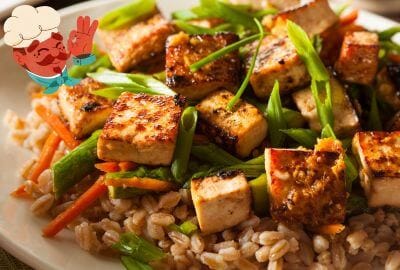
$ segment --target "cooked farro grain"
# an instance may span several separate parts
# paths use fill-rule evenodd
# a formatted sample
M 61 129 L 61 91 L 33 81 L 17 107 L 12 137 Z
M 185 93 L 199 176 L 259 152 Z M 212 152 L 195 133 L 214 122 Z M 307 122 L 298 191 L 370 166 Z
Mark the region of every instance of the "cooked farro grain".
M 290 246 L 287 240 L 283 239 L 277 242 L 271 247 L 269 259 L 270 261 L 274 261 L 279 259 L 282 257 L 289 251 L 290 247 Z
M 159 203 L 158 207 L 161 208 L 169 209 L 174 208 L 178 204 L 181 199 L 181 193 L 172 191 L 160 196 Z
M 257 261 L 261 263 L 266 262 L 270 259 L 269 258 L 271 248 L 268 246 L 263 246 L 257 250 L 255 254 L 255 257 Z
M 205 247 L 204 241 L 202 237 L 197 233 L 196 233 L 192 235 L 190 239 L 190 245 L 191 249 L 194 253 L 199 254 L 203 252 Z
M 174 223 L 175 223 L 175 219 L 173 215 L 162 213 L 154 213 L 150 215 L 150 222 L 151 222 L 157 225 L 165 227 Z
M 320 235 L 315 235 L 313 238 L 313 244 L 314 250 L 316 253 L 320 253 L 327 250 L 329 247 L 329 241 L 327 239 Z
M 119 241 L 120 236 L 119 233 L 113 230 L 108 230 L 103 234 L 102 239 L 103 243 L 104 242 L 106 246 L 110 247 L 114 244 Z
M 38 216 L 40 216 L 44 215 L 50 210 L 53 205 L 54 201 L 54 196 L 51 194 L 45 194 L 34 201 L 30 208 L 33 213 Z
M 240 251 L 243 257 L 246 258 L 253 257 L 257 250 L 259 249 L 259 245 L 258 245 L 255 243 L 251 242 L 247 242 L 247 243 L 242 244 L 240 248 Z
M 206 265 L 212 269 L 225 269 L 227 268 L 227 264 L 226 263 L 223 259 L 223 256 L 219 254 L 207 252 L 203 252 L 201 255 L 201 262 Z
M 265 245 L 272 245 L 281 240 L 284 238 L 284 234 L 280 232 L 274 231 L 265 231 L 260 234 L 259 239 L 260 244 Z
M 77 241 L 81 248 L 87 251 L 96 252 L 100 251 L 101 247 L 101 244 L 97 238 L 96 233 L 87 222 L 82 222 L 81 224 L 76 226 L 74 230 L 75 230 L 75 238 Z

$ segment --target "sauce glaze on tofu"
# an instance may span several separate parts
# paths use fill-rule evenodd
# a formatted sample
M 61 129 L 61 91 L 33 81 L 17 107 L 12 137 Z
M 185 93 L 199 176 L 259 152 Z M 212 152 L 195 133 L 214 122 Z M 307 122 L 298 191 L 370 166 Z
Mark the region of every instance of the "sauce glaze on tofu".
M 213 141 L 220 145 L 228 151 L 235 153 L 241 157 L 247 157 L 253 149 L 260 145 L 267 135 L 267 121 L 259 110 L 254 106 L 242 100 L 236 104 L 232 111 L 228 110 L 227 106 L 229 102 L 234 96 L 230 91 L 222 90 L 211 94 L 199 103 L 196 107 L 198 111 L 200 120 L 198 125 L 198 129 Z
M 112 109 L 112 101 L 91 93 L 93 91 L 102 88 L 103 85 L 89 78 L 85 78 L 78 84 L 74 86 L 67 86 L 65 85 L 61 86 L 58 92 L 58 98 L 59 106 L 63 116 L 68 123 L 70 131 L 74 134 L 76 138 L 83 138 L 89 135 L 94 131 L 101 128 L 104 124 Z
M 189 66 L 216 51 L 232 43 L 238 41 L 238 35 L 231 33 L 219 33 L 215 35 L 188 35 L 182 32 L 168 38 L 166 52 L 166 84 L 174 90 L 188 98 L 194 100 L 203 98 L 208 94 L 220 88 L 224 88 L 231 91 L 235 91 L 239 84 L 240 74 L 240 60 L 237 51 L 228 54 L 215 61 L 211 62 L 195 72 L 191 72 Z
M 329 141 L 321 140 L 321 145 L 313 151 L 309 150 L 287 149 L 282 149 L 268 148 L 265 152 L 265 164 L 267 175 L 270 205 L 270 214 L 276 220 L 287 224 L 300 223 L 304 224 L 310 227 L 316 227 L 327 224 L 342 223 L 345 217 L 346 192 L 345 187 L 345 177 L 344 170 L 345 168 L 341 146 L 335 146 L 331 139 L 325 139 Z
M 191 193 L 197 217 L 202 233 L 207 234 L 222 231 L 238 224 L 244 221 L 249 217 L 251 209 L 251 194 L 249 185 L 244 174 L 234 171 L 219 175 L 207 177 L 203 179 L 193 179 L 191 182 Z
M 371 207 L 377 207 L 386 205 L 400 207 L 400 197 L 398 193 L 400 189 L 400 131 L 390 132 L 381 132 L 376 131 L 372 132 L 358 132 L 353 139 L 353 151 L 357 156 L 361 167 L 360 172 L 361 184 L 368 198 L 368 202 Z
M 182 100 L 178 97 L 141 94 L 133 94 L 125 91 L 118 99 L 113 107 L 112 112 L 105 125 L 99 139 L 97 152 L 100 159 L 111 161 L 132 161 L 140 164 L 151 165 L 168 165 L 171 163 L 178 133 L 180 117 L 182 112 Z

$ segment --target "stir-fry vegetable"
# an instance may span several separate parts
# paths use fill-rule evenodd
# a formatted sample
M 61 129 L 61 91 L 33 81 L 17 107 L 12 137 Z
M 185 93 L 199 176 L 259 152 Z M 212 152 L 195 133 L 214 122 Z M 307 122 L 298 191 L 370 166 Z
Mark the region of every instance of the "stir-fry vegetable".
M 106 193 L 107 189 L 106 185 L 104 183 L 102 178 L 100 178 L 84 193 L 66 210 L 60 214 L 50 223 L 43 229 L 43 235 L 47 237 L 52 237 L 56 235 L 60 231 L 64 228 L 88 208 L 90 205 Z
M 121 261 L 124 266 L 127 270 L 153 270 L 153 268 L 147 264 L 143 263 L 128 256 L 122 256 L 121 259 Z
M 194 25 L 182 20 L 175 20 L 174 23 L 180 29 L 188 34 L 192 35 L 197 34 L 215 34 L 227 30 L 231 27 L 230 24 L 222 24 L 212 28 L 207 28 L 199 26 Z
M 382 130 L 383 128 L 382 123 L 380 117 L 376 95 L 376 91 L 375 91 L 372 89 L 369 91 L 372 92 L 371 95 L 371 106 L 369 112 L 368 122 L 368 126 L 370 130 Z
M 225 151 L 215 145 L 216 144 L 208 143 L 210 144 L 200 145 L 193 145 L 192 147 L 191 154 L 197 158 L 205 162 L 209 162 L 211 164 L 226 166 L 234 165 L 242 162 L 241 160 L 237 158 Z
M 310 129 L 295 128 L 291 129 L 282 130 L 280 131 L 284 133 L 290 137 L 301 145 L 307 148 L 312 149 L 316 143 L 318 136 L 318 134 L 314 131 Z
M 101 131 L 100 129 L 92 134 L 89 138 L 54 164 L 51 169 L 53 176 L 53 190 L 56 198 L 58 198 L 73 186 L 95 170 L 94 166 L 96 162 L 97 158 L 97 141 L 100 135 Z
M 156 0 L 134 0 L 132 3 L 111 11 L 102 17 L 99 22 L 99 28 L 106 30 L 112 30 L 124 27 L 130 24 L 132 24 L 141 19 L 156 11 Z
M 268 187 L 267 178 L 266 174 L 263 174 L 253 180 L 249 181 L 249 184 L 252 192 L 253 200 L 253 208 L 256 214 L 261 216 L 265 216 L 268 212 Z
M 187 169 L 190 153 L 192 146 L 193 138 L 197 123 L 197 118 L 198 116 L 195 107 L 187 107 L 183 112 L 181 118 L 179 126 L 179 133 L 177 138 L 177 142 L 171 167 L 171 171 L 175 179 L 179 182 L 183 182 Z
M 92 52 L 96 57 L 96 61 L 93 63 L 89 65 L 85 65 L 79 66 L 80 65 L 75 65 L 68 69 L 68 72 L 69 76 L 76 78 L 82 78 L 86 77 L 87 73 L 98 71 L 96 70 L 100 68 L 105 68 L 109 69 L 112 68 L 112 65 L 108 55 L 101 52 L 100 51 L 94 43 Z
M 285 138 L 285 134 L 280 131 L 286 129 L 287 125 L 284 118 L 282 106 L 279 93 L 279 83 L 277 80 L 274 85 L 273 90 L 269 99 L 267 109 L 267 115 L 269 127 L 268 131 L 272 147 L 279 147 L 283 145 Z
M 197 231 L 198 230 L 198 226 L 191 221 L 189 220 L 188 220 L 184 222 L 180 225 L 172 224 L 167 228 L 173 231 L 177 231 L 186 235 L 190 235 Z

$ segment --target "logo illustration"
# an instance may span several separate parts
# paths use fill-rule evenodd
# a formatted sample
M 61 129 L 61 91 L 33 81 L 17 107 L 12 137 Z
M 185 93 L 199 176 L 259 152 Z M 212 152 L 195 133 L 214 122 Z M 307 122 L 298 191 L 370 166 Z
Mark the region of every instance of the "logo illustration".
M 64 39 L 57 29 L 60 24 L 60 16 L 57 11 L 52 8 L 47 6 L 43 6 L 35 8 L 28 5 L 22 5 L 14 9 L 11 16 L 5 21 L 4 28 L 5 35 L 4 38 L 5 43 L 13 48 L 13 57 L 16 62 L 25 69 L 30 77 L 36 82 L 45 88 L 44 94 L 50 94 L 56 92 L 60 86 L 64 84 L 70 86 L 76 85 L 80 80 L 69 76 L 67 71 L 66 64 L 67 60 L 72 56 L 73 63 L 76 65 L 88 65 L 94 62 L 97 58 L 92 54 L 93 38 L 99 22 L 95 20 L 91 23 L 90 17 L 86 16 L 80 16 L 77 20 L 77 28 L 70 32 L 66 48 L 64 44 Z

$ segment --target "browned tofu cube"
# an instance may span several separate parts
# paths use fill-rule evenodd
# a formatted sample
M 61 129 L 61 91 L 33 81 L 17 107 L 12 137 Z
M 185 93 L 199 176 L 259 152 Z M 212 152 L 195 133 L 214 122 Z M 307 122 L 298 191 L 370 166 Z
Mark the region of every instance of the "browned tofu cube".
M 191 182 L 191 192 L 192 198 L 200 228 L 203 234 L 219 232 L 232 227 L 246 220 L 249 216 L 251 208 L 251 193 L 249 185 L 244 174 L 236 172 L 230 172 L 215 176 L 211 176 L 203 179 L 193 179 Z
M 292 9 L 301 4 L 301 1 L 299 0 L 269 0 L 268 3 L 272 5 L 276 8 L 280 10 L 287 10 Z
M 341 145 L 337 146 L 333 143 L 325 141 L 321 144 L 329 146 L 318 147 L 316 150 L 278 149 L 270 148 L 265 150 L 265 164 L 267 176 L 270 206 L 270 214 L 276 220 L 287 224 L 300 223 L 310 227 L 316 227 L 327 224 L 342 223 L 345 217 L 346 194 L 345 185 L 345 167 Z
M 219 88 L 224 88 L 231 91 L 236 90 L 240 79 L 240 60 L 237 51 L 228 54 L 219 59 L 208 64 L 195 72 L 191 72 L 189 66 L 212 53 L 238 40 L 238 36 L 231 33 L 221 33 L 214 35 L 188 35 L 182 32 L 168 38 L 167 44 L 166 61 L 166 84 L 174 90 L 179 93 L 190 99 L 200 99 Z
M 272 33 L 276 35 L 285 36 L 287 32 L 286 27 L 287 20 L 292 21 L 299 25 L 311 36 L 319 34 L 323 32 L 333 25 L 338 21 L 338 18 L 334 11 L 329 6 L 328 0 L 311 0 L 313 1 L 308 1 L 304 4 L 295 6 L 290 9 L 286 9 L 276 15 L 270 20 L 263 21 L 264 24 L 270 29 Z
M 58 100 L 60 109 L 64 119 L 68 122 L 70 131 L 74 134 L 76 138 L 83 138 L 89 135 L 94 131 L 103 127 L 112 109 L 112 101 L 102 97 L 92 94 L 91 91 L 99 89 L 103 87 L 101 84 L 89 78 L 87 78 L 80 81 L 80 83 L 74 86 L 67 86 L 65 85 L 61 86 L 58 92 Z
M 256 60 L 256 64 L 250 79 L 250 82 L 255 94 L 260 98 L 266 98 L 271 94 L 275 81 L 275 80 L 279 80 L 280 90 L 282 94 L 287 93 L 296 88 L 307 85 L 310 80 L 308 72 L 304 64 L 298 55 L 294 46 L 287 37 L 266 36 L 263 40 Z M 248 67 L 255 48 L 254 43 L 247 57 Z
M 121 72 L 127 71 L 140 64 L 144 61 L 149 60 L 157 56 L 161 56 L 165 51 L 165 43 L 168 36 L 175 32 L 171 23 L 164 19 L 161 14 L 157 14 L 146 20 L 139 22 L 131 26 L 121 29 L 108 31 L 104 30 L 98 30 L 99 34 L 105 46 L 107 52 L 114 67 Z
M 386 205 L 396 207 L 400 207 L 400 197 L 398 192 L 400 189 L 400 130 L 393 132 L 359 132 L 353 139 L 353 152 L 357 155 L 360 165 L 360 172 L 361 184 L 368 199 L 369 206 L 374 207 L 378 207 Z
M 391 64 L 382 68 L 378 73 L 376 79 L 376 89 L 378 97 L 385 102 L 391 106 L 394 110 L 400 110 L 400 89 L 396 86 L 395 81 L 396 77 L 400 77 L 400 74 L 393 72 L 396 68 L 400 70 L 400 65 Z
M 343 86 L 337 80 L 332 77 L 331 79 L 332 105 L 334 117 L 334 132 L 339 136 L 352 136 L 356 133 L 360 126 L 359 120 L 355 110 Z M 310 87 L 299 91 L 292 94 L 294 100 L 303 117 L 306 119 L 311 129 L 315 131 L 320 132 L 322 128 L 321 127 L 314 99 Z M 320 95 L 321 100 L 325 100 L 325 92 L 321 92 Z
M 173 96 L 167 96 L 140 94 L 133 94 L 125 91 L 117 100 L 99 138 L 97 148 L 98 157 L 103 160 L 110 161 L 132 161 L 140 164 L 151 165 L 169 165 L 172 160 L 177 138 L 182 107 Z
M 200 120 L 198 126 L 199 130 L 206 134 L 210 139 L 229 151 L 236 154 L 241 157 L 247 157 L 253 149 L 260 145 L 267 135 L 267 122 L 260 111 L 254 106 L 244 101 L 237 103 L 233 110 L 229 111 L 227 108 L 228 103 L 234 96 L 230 91 L 222 90 L 211 94 L 199 103 L 196 107 L 198 111 Z
M 372 83 L 375 77 L 377 71 L 378 65 L 379 44 L 378 35 L 374 33 L 363 31 L 353 32 L 345 34 L 339 58 L 335 65 L 335 69 L 342 79 L 348 82 L 368 85 Z

